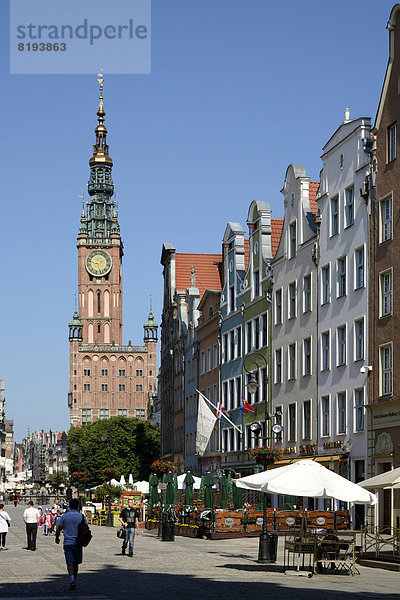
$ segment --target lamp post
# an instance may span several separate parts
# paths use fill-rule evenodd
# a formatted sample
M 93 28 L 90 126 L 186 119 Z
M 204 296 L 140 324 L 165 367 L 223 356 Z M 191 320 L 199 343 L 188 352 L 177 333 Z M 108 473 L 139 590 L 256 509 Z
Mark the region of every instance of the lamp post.
M 107 525 L 109 527 L 113 527 L 113 518 L 111 510 L 111 495 L 109 492 L 108 504 Z M 109 432 L 109 464 L 110 472 L 111 474 L 112 462 L 112 447 L 111 443 L 112 437 L 112 432 L 111 427 L 110 425 Z M 101 437 L 102 441 L 106 441 L 107 437 L 106 433 L 104 431 L 101 435 Z
M 264 436 L 261 435 L 261 427 L 259 423 L 253 423 L 250 427 L 252 434 L 268 442 L 269 438 L 269 421 L 271 417 L 268 411 L 268 385 L 267 362 L 266 358 L 260 353 L 255 352 L 247 356 L 244 362 L 244 370 L 251 375 L 247 384 L 248 393 L 253 394 L 259 389 L 259 383 L 254 373 L 264 366 L 263 379 L 263 391 L 265 407 L 264 418 Z M 276 562 L 277 535 L 268 533 L 267 518 L 267 493 L 263 494 L 263 513 L 262 530 L 260 535 L 258 561 L 259 563 Z M 278 430 L 273 433 L 279 433 L 282 429 Z M 247 361 L 247 369 L 245 365 Z M 274 428 L 279 427 L 274 425 Z

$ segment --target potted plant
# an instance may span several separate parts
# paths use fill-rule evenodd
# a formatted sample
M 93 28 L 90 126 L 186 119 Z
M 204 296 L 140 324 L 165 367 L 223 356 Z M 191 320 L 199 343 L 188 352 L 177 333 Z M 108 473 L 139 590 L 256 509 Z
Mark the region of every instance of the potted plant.
M 170 471 L 175 471 L 175 466 L 173 462 L 171 461 L 165 460 L 160 458 L 154 461 L 153 462 L 150 469 L 152 473 L 156 473 L 156 474 L 159 478 L 166 473 Z
M 249 453 L 249 457 L 251 460 L 255 460 L 256 463 L 262 465 L 266 469 L 269 465 L 273 464 L 277 460 L 281 460 L 284 454 L 284 450 L 282 448 L 275 446 L 271 446 L 267 447 L 256 447 L 252 449 Z

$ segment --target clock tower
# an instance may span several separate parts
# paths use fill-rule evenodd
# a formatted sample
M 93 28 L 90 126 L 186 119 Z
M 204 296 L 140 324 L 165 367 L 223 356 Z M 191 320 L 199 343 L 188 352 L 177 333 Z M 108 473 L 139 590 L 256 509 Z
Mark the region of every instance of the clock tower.
M 101 74 L 99 80 L 100 87 L 99 106 L 97 113 L 98 123 L 95 129 L 95 142 L 92 155 L 89 161 L 90 169 L 87 209 L 83 209 L 77 242 L 78 254 L 78 307 L 69 326 L 70 354 L 70 388 L 68 396 L 71 425 L 80 425 L 102 418 L 119 415 L 146 418 L 149 401 L 156 389 L 156 360 L 157 326 L 152 329 L 149 338 L 149 329 L 145 327 L 144 346 L 122 346 L 122 267 L 123 247 L 118 220 L 118 213 L 113 199 L 114 189 L 112 178 L 112 165 L 107 142 L 107 129 L 104 124 L 105 114 L 103 103 L 103 78 Z

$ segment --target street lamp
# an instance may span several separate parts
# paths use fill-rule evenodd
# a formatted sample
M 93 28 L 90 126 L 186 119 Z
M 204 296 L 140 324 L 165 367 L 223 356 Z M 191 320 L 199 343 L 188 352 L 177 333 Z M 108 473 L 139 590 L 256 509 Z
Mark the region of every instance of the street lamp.
M 249 375 L 249 379 L 247 385 L 248 393 L 253 394 L 258 390 L 259 384 L 255 374 L 260 368 L 264 367 L 263 378 L 263 385 L 265 409 L 264 418 L 264 436 L 261 435 L 262 429 L 260 423 L 252 423 L 249 430 L 258 438 L 268 441 L 269 437 L 269 421 L 271 417 L 268 411 L 268 384 L 267 361 L 263 355 L 259 353 L 251 353 L 244 362 L 244 369 Z M 263 498 L 263 515 L 262 530 L 260 535 L 258 561 L 259 563 L 276 562 L 277 535 L 268 533 L 267 518 L 267 495 L 264 491 Z M 273 425 L 274 433 L 280 433 L 282 429 L 280 425 Z M 249 368 L 245 366 L 246 361 Z
M 111 493 L 109 493 L 108 505 L 107 524 L 108 527 L 113 527 L 113 518 L 111 510 Z M 111 443 L 112 437 L 112 432 L 111 427 L 110 425 L 109 436 L 109 463 L 110 473 L 111 475 L 112 461 L 112 447 Z M 106 433 L 102 432 L 101 436 L 102 442 L 106 441 L 107 437 Z

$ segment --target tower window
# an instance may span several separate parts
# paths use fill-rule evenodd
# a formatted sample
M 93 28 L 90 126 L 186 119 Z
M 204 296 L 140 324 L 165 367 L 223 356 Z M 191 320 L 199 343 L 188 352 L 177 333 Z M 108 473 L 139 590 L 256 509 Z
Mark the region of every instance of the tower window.
M 97 333 L 99 333 L 100 335 L 101 331 L 101 326 L 99 323 L 97 326 Z
M 97 292 L 97 312 L 100 313 L 101 311 L 101 296 L 100 292 Z
M 108 376 L 108 369 L 102 369 L 101 371 L 101 375 L 104 376 Z
M 119 369 L 119 376 L 125 376 L 126 374 L 125 369 Z
M 143 375 L 143 371 L 139 369 L 137 370 L 136 371 L 136 376 L 138 377 L 142 377 Z

